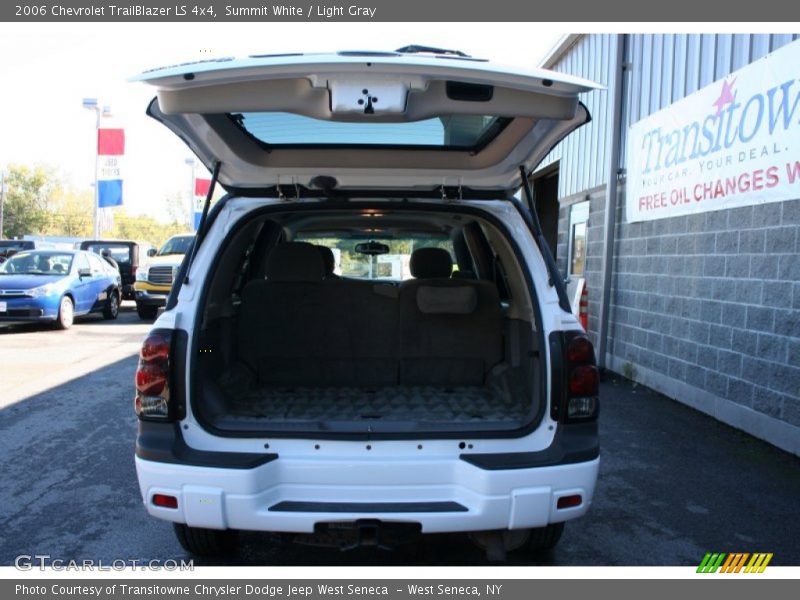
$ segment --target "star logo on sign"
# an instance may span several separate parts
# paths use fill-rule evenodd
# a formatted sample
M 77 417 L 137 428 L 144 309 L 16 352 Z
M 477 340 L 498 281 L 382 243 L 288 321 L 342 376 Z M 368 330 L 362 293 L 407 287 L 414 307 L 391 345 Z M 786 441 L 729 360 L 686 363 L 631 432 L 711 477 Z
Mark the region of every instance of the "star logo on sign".
M 735 96 L 732 89 L 736 79 L 735 78 L 729 83 L 727 80 L 723 81 L 723 85 L 720 97 L 711 105 L 718 107 L 715 116 L 718 118 L 726 106 L 734 102 Z

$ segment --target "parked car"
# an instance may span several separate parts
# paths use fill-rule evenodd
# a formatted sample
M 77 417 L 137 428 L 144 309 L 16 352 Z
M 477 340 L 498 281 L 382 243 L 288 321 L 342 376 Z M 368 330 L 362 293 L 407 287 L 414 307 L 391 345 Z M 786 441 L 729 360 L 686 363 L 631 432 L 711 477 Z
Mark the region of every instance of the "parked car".
M 134 290 L 137 312 L 141 319 L 150 320 L 155 318 L 159 308 L 165 305 L 176 275 L 185 255 L 191 247 L 195 235 L 177 235 L 168 239 L 158 252 L 149 251 L 147 261 L 136 271 Z
M 81 251 L 35 250 L 18 252 L 0 266 L 0 321 L 8 322 L 39 321 L 52 321 L 59 329 L 68 329 L 73 323 L 73 317 L 101 311 L 105 319 L 117 319 L 121 294 L 121 282 L 119 273 L 94 254 Z
M 235 547 L 236 530 L 273 531 L 346 547 L 390 542 L 390 532 L 466 532 L 495 559 L 512 550 L 532 551 L 555 546 L 567 521 L 584 515 L 591 505 L 598 471 L 598 377 L 593 348 L 573 313 L 537 219 L 527 177 L 558 141 L 590 119 L 578 95 L 597 87 L 590 82 L 550 71 L 509 71 L 464 56 L 413 54 L 411 48 L 390 53 L 272 56 L 169 67 L 140 76 L 158 89 L 148 113 L 182 138 L 229 193 L 212 208 L 197 237 L 193 260 L 184 261 L 169 302 L 142 346 L 136 378 L 135 410 L 139 420 L 135 462 L 143 501 L 150 515 L 173 522 L 180 544 L 194 554 L 224 553 Z M 337 249 L 344 267 L 334 275 L 332 255 Z
M 154 247 L 149 243 L 126 240 L 85 240 L 80 245 L 80 249 L 90 251 L 102 256 L 106 253 L 116 264 L 120 272 L 122 283 L 122 298 L 128 300 L 135 300 L 134 286 L 136 274 L 141 263 L 146 260 L 147 252 Z
M 35 249 L 35 244 L 33 241 L 25 240 L 0 240 L 0 263 L 4 262 L 8 257 L 22 250 L 30 250 Z

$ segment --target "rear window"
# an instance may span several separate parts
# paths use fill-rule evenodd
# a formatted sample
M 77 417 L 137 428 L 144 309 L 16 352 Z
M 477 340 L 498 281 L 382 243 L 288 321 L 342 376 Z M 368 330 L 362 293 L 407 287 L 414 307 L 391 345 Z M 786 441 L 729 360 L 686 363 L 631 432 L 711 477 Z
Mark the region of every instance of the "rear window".
M 477 151 L 494 139 L 512 119 L 503 117 L 476 115 L 451 115 L 411 122 L 393 123 L 358 123 L 322 120 L 296 114 L 280 112 L 248 112 L 229 115 L 239 127 L 254 139 L 266 146 L 303 147 L 371 147 L 412 148 Z
M 90 244 L 85 249 L 99 255 L 103 255 L 103 250 L 108 250 L 111 258 L 121 265 L 124 264 L 128 264 L 132 261 L 130 257 L 131 251 L 130 246 L 124 245 L 94 244 Z
M 12 240 L 10 241 L 0 241 L 0 256 L 4 256 L 9 250 L 16 252 L 26 249 L 34 249 L 34 243 L 29 241 L 20 241 Z
M 419 235 L 400 238 L 384 239 L 377 237 L 366 239 L 355 239 L 348 237 L 340 237 L 334 234 L 324 235 L 308 235 L 300 234 L 294 240 L 330 248 L 334 256 L 334 274 L 349 279 L 396 281 L 402 281 L 412 278 L 409 265 L 411 255 L 414 250 L 426 247 L 435 247 L 447 250 L 453 259 L 454 254 L 452 241 L 446 237 Z M 388 252 L 372 255 L 359 252 L 357 247 L 372 242 L 385 245 Z

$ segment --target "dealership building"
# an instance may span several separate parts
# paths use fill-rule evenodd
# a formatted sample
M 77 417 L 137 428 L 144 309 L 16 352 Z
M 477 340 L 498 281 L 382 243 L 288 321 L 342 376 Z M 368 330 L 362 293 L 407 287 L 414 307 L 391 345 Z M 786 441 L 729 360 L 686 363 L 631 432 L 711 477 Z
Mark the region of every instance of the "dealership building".
M 567 36 L 545 59 L 541 66 L 600 82 L 606 89 L 581 95 L 593 119 L 553 150 L 531 179 L 538 210 L 561 271 L 567 274 L 576 311 L 584 286 L 588 301 L 588 327 L 602 366 L 800 456 L 800 91 L 800 42 L 797 35 L 591 35 Z

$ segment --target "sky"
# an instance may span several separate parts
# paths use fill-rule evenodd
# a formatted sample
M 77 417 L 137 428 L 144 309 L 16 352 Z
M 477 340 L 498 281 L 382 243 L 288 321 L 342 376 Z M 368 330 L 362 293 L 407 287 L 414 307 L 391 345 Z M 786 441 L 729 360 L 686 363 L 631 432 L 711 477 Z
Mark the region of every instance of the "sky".
M 0 170 L 12 164 L 42 164 L 56 169 L 65 182 L 80 190 L 92 190 L 95 159 L 95 113 L 82 108 L 82 98 L 95 97 L 101 106 L 109 106 L 113 116 L 103 126 L 124 127 L 126 134 L 124 173 L 124 204 L 128 212 L 168 220 L 164 199 L 180 195 L 188 205 L 191 171 L 185 160 L 193 155 L 169 130 L 145 116 L 145 110 L 155 91 L 144 83 L 129 83 L 127 79 L 149 68 L 220 56 L 246 56 L 250 54 L 352 50 L 392 50 L 412 43 L 461 50 L 468 54 L 515 67 L 534 67 L 569 29 L 569 25 L 523 23 L 463 23 L 456 26 L 443 23 L 262 23 L 96 23 L 92 24 L 0 23 Z

